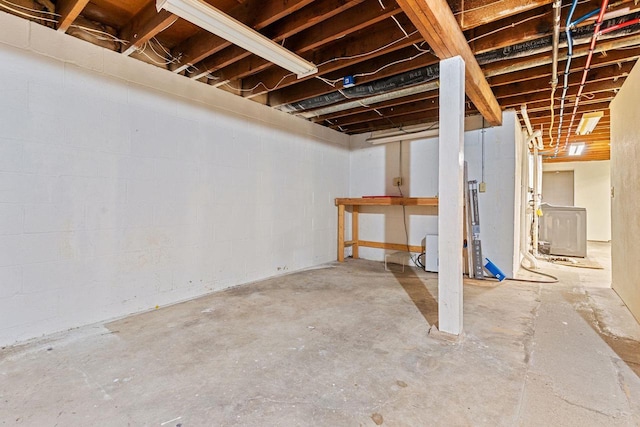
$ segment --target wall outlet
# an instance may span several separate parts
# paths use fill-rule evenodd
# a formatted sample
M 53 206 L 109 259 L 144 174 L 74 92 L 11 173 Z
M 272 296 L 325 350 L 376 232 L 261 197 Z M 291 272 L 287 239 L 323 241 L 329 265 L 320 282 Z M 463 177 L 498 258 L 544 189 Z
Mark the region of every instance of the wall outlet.
M 393 179 L 393 186 L 398 187 L 403 185 L 403 178 L 401 177 L 396 177 L 394 178 Z
M 479 185 L 479 192 L 484 193 L 482 192 L 486 192 L 486 183 L 484 182 L 480 182 Z

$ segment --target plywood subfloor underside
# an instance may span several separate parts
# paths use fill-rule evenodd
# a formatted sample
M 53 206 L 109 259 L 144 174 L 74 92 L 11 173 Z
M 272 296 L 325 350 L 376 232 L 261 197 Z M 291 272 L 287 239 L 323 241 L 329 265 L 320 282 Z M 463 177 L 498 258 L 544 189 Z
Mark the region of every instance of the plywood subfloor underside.
M 178 305 L 102 325 L 87 327 L 25 345 L 0 350 L 0 425 L 163 425 L 167 426 L 226 425 L 294 426 L 439 425 L 509 426 L 522 425 L 613 425 L 630 426 L 640 424 L 640 390 L 639 329 L 613 291 L 607 288 L 583 287 L 575 268 L 566 267 L 561 285 L 538 285 L 510 282 L 465 287 L 465 335 L 451 342 L 427 331 L 437 319 L 437 276 L 410 268 L 404 273 L 385 273 L 382 263 L 359 260 L 345 262 L 232 289 Z

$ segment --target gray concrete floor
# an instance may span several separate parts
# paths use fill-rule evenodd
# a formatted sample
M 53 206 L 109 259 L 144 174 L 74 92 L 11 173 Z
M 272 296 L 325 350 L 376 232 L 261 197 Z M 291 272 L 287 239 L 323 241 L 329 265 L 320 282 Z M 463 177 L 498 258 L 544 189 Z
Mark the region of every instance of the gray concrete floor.
M 0 351 L 0 424 L 40 426 L 209 426 L 378 426 L 640 426 L 640 327 L 602 277 L 607 271 L 544 265 L 542 270 L 560 274 L 562 281 L 557 284 L 470 282 L 465 286 L 465 335 L 451 341 L 427 331 L 437 320 L 437 276 L 410 268 L 404 273 L 385 273 L 382 263 L 357 260 L 348 261 L 231 289 L 184 303 L 101 325 L 93 325 Z

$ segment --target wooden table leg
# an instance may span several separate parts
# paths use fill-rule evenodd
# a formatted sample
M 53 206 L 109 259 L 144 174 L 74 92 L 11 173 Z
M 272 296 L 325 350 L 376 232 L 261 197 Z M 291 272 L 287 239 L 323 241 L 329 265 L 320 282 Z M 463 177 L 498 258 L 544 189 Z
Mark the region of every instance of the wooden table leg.
M 352 256 L 355 260 L 359 258 L 359 247 L 358 243 L 359 237 L 359 206 L 352 206 L 352 239 L 353 243 L 352 248 Z
M 338 228 L 337 232 L 338 248 L 337 247 L 338 252 L 338 256 L 337 258 L 339 262 L 344 262 L 344 227 L 345 205 L 338 205 Z

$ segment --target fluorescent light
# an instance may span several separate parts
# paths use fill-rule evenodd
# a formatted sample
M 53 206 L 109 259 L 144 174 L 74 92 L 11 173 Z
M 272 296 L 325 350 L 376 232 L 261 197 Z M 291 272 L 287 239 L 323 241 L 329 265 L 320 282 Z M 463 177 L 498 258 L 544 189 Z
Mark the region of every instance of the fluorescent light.
M 576 134 L 580 135 L 584 135 L 589 134 L 593 131 L 601 117 L 603 117 L 603 111 L 599 111 L 597 112 L 592 112 L 583 114 L 581 119 L 576 130 Z
M 569 145 L 569 151 L 568 155 L 571 156 L 580 156 L 582 153 L 584 149 L 585 145 L 585 143 L 573 143 Z
M 312 63 L 307 61 L 254 30 L 205 2 L 201 0 L 157 0 L 156 4 L 157 10 L 164 9 L 262 58 L 297 74 L 298 78 L 317 73 L 317 67 Z

